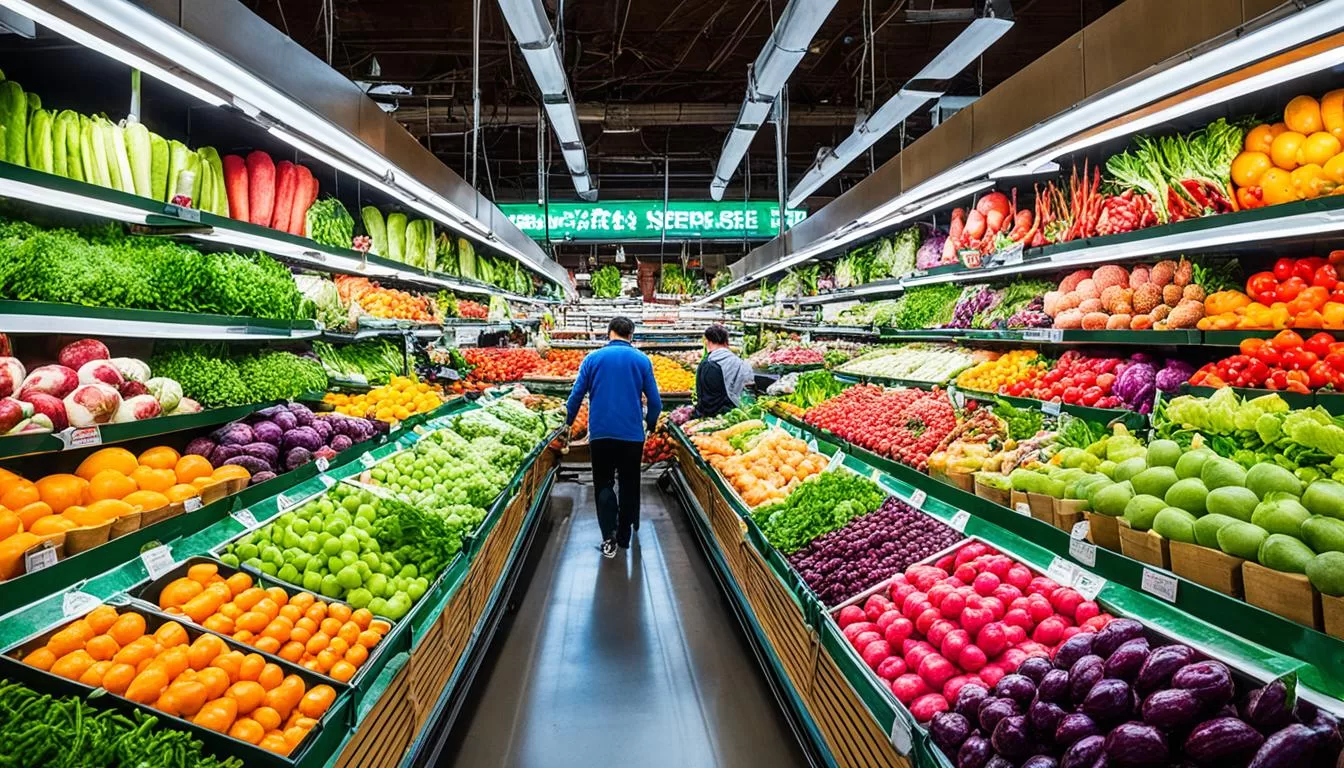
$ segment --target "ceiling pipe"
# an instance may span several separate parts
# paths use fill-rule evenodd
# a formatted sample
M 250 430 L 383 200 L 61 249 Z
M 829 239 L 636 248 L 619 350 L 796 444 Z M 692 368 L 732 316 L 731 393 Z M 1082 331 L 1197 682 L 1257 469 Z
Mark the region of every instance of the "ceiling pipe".
M 582 200 L 593 201 L 597 199 L 597 190 L 593 187 L 589 173 L 587 156 L 574 103 L 570 93 L 555 33 L 540 0 L 497 0 L 528 67 L 542 95 L 542 102 L 553 131 L 558 141 L 577 194 Z
M 710 189 L 712 198 L 717 201 L 722 200 L 728 184 L 746 153 L 756 132 L 769 116 L 774 101 L 811 44 L 820 27 L 836 4 L 836 0 L 790 0 L 760 55 L 749 70 L 747 94 L 739 110 L 737 118 L 725 141 Z
M 822 153 L 789 194 L 789 206 L 797 206 L 836 174 L 862 155 L 881 138 L 924 105 L 943 96 L 947 83 L 988 49 L 1013 26 L 1013 15 L 1010 0 L 984 0 L 978 15 L 958 36 L 836 147 Z

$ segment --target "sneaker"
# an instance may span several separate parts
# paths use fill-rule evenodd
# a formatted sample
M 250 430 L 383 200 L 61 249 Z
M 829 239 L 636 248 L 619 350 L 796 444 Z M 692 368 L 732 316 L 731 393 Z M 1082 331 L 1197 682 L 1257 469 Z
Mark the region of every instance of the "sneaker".
M 608 539 L 603 541 L 599 548 L 603 557 L 607 559 L 614 559 L 617 553 L 617 542 L 613 539 Z

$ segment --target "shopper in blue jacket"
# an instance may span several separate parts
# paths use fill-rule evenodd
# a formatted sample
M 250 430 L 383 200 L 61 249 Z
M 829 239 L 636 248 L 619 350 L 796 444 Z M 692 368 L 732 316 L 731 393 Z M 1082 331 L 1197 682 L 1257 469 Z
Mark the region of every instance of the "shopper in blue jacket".
M 618 548 L 628 548 L 633 530 L 639 527 L 640 477 L 646 426 L 649 433 L 655 429 L 662 406 L 650 359 L 630 344 L 635 325 L 627 318 L 618 315 L 609 324 L 609 344 L 584 358 L 567 403 L 567 424 L 573 424 L 585 396 L 589 396 L 589 420 L 590 450 L 598 518 L 603 538 L 600 549 L 604 557 L 614 558 Z

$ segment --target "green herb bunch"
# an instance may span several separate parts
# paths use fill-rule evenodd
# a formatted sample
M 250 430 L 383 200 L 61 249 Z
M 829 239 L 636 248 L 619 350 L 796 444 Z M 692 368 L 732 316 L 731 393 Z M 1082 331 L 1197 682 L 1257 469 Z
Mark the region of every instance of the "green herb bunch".
M 238 372 L 249 393 L 252 402 L 292 399 L 306 393 L 325 392 L 328 381 L 323 364 L 315 359 L 281 351 L 266 351 L 255 354 L 239 357 L 236 361 Z

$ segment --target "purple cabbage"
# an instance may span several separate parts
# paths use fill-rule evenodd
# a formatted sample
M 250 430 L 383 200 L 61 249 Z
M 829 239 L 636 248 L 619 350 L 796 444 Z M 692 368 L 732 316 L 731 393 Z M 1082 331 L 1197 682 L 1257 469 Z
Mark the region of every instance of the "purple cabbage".
M 313 460 L 313 453 L 305 447 L 297 446 L 288 450 L 285 456 L 285 470 L 290 471 L 310 462 Z
M 188 443 L 184 452 L 186 454 L 199 455 L 209 459 L 216 446 L 216 442 L 208 437 L 197 437 Z
M 346 435 L 339 434 L 332 437 L 330 443 L 330 447 L 337 452 L 343 451 L 351 447 L 353 445 L 351 438 Z
M 1156 388 L 1165 394 L 1172 395 L 1179 394 L 1181 386 L 1188 381 L 1195 371 L 1194 367 L 1186 361 L 1168 359 L 1162 369 L 1157 372 L 1155 380 Z
M 212 435 L 221 445 L 244 445 L 256 441 L 252 428 L 243 422 L 233 422 L 223 426 Z
M 249 482 L 249 485 L 258 485 L 272 479 L 278 476 L 275 472 L 268 471 L 264 471 L 252 475 Z
M 326 444 L 314 429 L 308 426 L 302 426 L 286 432 L 282 441 L 282 449 L 288 450 L 297 447 L 301 447 L 310 451 L 314 451 Z
M 1142 413 L 1151 412 L 1156 388 L 1156 369 L 1151 362 L 1137 360 L 1140 356 L 1136 355 L 1131 357 L 1129 362 L 1121 367 L 1112 388 L 1112 393 L 1119 398 L 1130 408 Z
M 256 441 L 267 443 L 277 447 L 281 446 L 284 430 L 273 421 L 260 421 L 253 425 L 252 429 Z
M 940 265 L 945 242 L 948 236 L 946 232 L 940 230 L 936 230 L 925 238 L 916 254 L 916 268 L 922 270 L 934 268 Z
M 242 454 L 253 456 L 266 462 L 269 467 L 273 468 L 277 466 L 279 459 L 279 449 L 274 445 L 264 442 L 254 442 L 241 447 Z
M 301 403 L 295 402 L 291 402 L 286 406 L 294 416 L 299 426 L 306 426 L 310 424 L 314 418 L 313 412 L 306 406 Z
M 307 426 L 317 433 L 323 444 L 328 444 L 334 433 L 331 424 L 325 419 L 313 419 L 311 423 Z
M 287 432 L 299 426 L 298 422 L 294 414 L 286 409 L 282 409 L 273 415 L 271 419 L 282 431 Z

